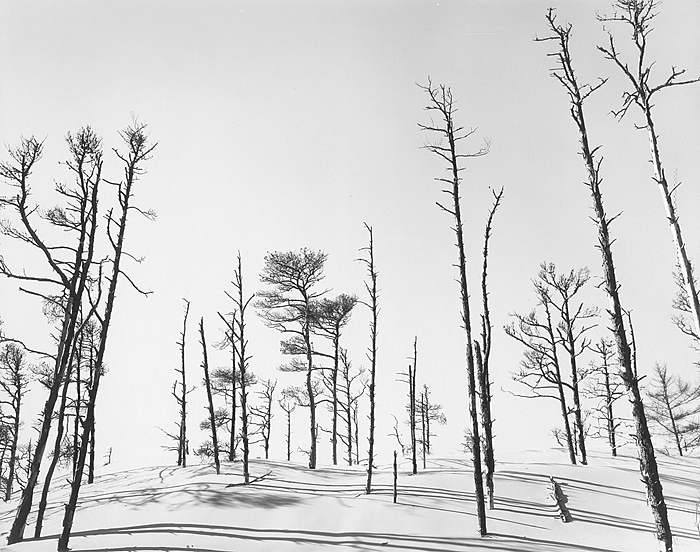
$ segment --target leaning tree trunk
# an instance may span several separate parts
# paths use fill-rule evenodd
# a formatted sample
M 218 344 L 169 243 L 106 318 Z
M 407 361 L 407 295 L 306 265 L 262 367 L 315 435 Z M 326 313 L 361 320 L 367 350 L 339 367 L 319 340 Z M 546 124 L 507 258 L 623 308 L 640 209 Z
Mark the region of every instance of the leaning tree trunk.
M 559 67 L 553 74 L 566 89 L 571 105 L 570 113 L 578 128 L 581 148 L 580 152 L 585 163 L 587 174 L 586 185 L 590 191 L 595 215 L 593 219 L 598 229 L 598 248 L 601 254 L 604 277 L 604 288 L 610 302 L 609 315 L 616 344 L 621 374 L 631 404 L 639 459 L 640 473 L 646 489 L 647 499 L 655 520 L 656 534 L 660 547 L 667 552 L 673 552 L 673 540 L 653 445 L 641 396 L 638 377 L 634 372 L 624 321 L 612 251 L 612 240 L 609 231 L 609 225 L 614 218 L 607 217 L 600 188 L 601 180 L 599 170 L 603 159 L 596 160 L 595 155 L 597 148 L 591 149 L 584 114 L 584 101 L 603 84 L 592 87 L 588 84 L 582 89 L 575 77 L 569 50 L 571 24 L 565 28 L 556 24 L 551 8 L 546 18 L 554 35 L 544 40 L 555 40 L 561 49 L 555 54 Z
M 217 475 L 220 474 L 219 450 L 216 427 L 216 420 L 210 381 L 208 359 L 203 319 L 201 317 L 199 326 L 201 343 L 203 352 L 203 358 L 202 367 L 204 371 L 204 378 L 207 395 L 207 400 L 211 429 L 212 442 L 213 448 L 214 462 Z

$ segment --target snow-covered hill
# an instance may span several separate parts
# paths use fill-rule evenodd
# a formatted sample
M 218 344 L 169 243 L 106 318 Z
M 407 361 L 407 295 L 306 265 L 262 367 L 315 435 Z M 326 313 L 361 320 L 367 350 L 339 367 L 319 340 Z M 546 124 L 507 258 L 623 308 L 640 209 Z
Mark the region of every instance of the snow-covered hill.
M 182 469 L 165 466 L 120 471 L 108 465 L 93 485 L 84 485 L 71 541 L 71 549 L 85 551 L 199 550 L 209 552 L 251 551 L 350 550 L 432 551 L 611 552 L 656 550 L 652 519 L 639 477 L 636 459 L 628 456 L 615 459 L 593 453 L 589 466 L 570 466 L 561 450 L 541 452 L 525 452 L 499 462 L 496 480 L 496 509 L 488 513 L 489 537 L 478 537 L 472 488 L 472 473 L 466 458 L 431 459 L 427 469 L 412 477 L 406 462 L 400 466 L 398 504 L 392 504 L 392 469 L 387 466 L 376 471 L 373 494 L 364 495 L 365 473 L 362 468 L 328 467 L 310 471 L 300 464 L 254 459 L 251 472 L 255 480 L 250 486 L 242 486 L 241 463 L 224 464 L 218 477 L 211 466 L 199 465 Z M 677 552 L 699 551 L 697 507 L 700 491 L 700 460 L 660 458 L 660 462 Z M 24 542 L 4 549 L 19 552 L 54 551 L 68 488 L 64 480 L 58 480 L 51 502 L 43 539 Z M 550 493 L 550 475 L 561 484 L 573 522 L 562 523 Z M 14 514 L 14 503 L 0 508 L 0 530 L 4 541 Z M 31 517 L 27 535 L 33 530 Z

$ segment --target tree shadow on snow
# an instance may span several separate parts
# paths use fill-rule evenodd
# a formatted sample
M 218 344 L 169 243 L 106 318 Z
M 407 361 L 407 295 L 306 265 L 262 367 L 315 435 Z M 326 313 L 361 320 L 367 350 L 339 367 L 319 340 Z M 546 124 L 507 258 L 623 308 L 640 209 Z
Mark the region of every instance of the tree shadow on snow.
M 205 537 L 215 539 L 226 539 L 223 543 L 212 541 L 211 548 L 192 545 L 188 547 L 166 546 L 167 550 L 199 550 L 205 552 L 222 552 L 239 548 L 246 541 L 262 542 L 271 544 L 284 542 L 307 546 L 313 545 L 322 546 L 324 550 L 336 547 L 352 547 L 356 550 L 397 550 L 413 552 L 456 552 L 476 548 L 490 551 L 499 552 L 553 552 L 557 551 L 586 552 L 617 552 L 612 549 L 508 535 L 492 534 L 485 538 L 473 537 L 460 538 L 425 535 L 414 535 L 361 532 L 341 532 L 277 529 L 265 529 L 197 524 L 172 524 L 163 523 L 129 526 L 107 529 L 76 532 L 72 535 L 74 539 L 85 537 L 89 546 L 89 537 L 130 536 L 146 534 L 178 535 L 184 537 Z M 141 546 L 137 544 L 108 546 L 97 548 L 79 548 L 81 542 L 73 540 L 75 552 L 109 552 L 163 550 L 164 546 L 153 546 L 151 537 L 147 546 Z

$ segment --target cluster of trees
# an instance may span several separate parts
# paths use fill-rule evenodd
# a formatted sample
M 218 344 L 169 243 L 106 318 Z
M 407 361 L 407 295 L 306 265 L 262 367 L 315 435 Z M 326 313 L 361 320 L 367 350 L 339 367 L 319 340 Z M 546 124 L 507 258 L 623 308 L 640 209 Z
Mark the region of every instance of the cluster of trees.
M 125 272 L 124 263 L 127 259 L 139 260 L 125 250 L 127 222 L 134 211 L 153 220 L 155 212 L 141 209 L 133 203 L 135 187 L 155 147 L 148 139 L 145 125 L 135 121 L 120 133 L 123 148 L 113 150 L 120 166 L 122 177 L 109 181 L 104 174 L 105 156 L 101 138 L 88 126 L 66 136 L 69 155 L 64 165 L 72 177 L 72 183 L 57 182 L 54 190 L 60 201 L 54 206 L 41 209 L 34 198 L 31 175 L 43 156 L 43 144 L 33 137 L 21 139 L 19 146 L 9 149 L 9 160 L 0 163 L 0 173 L 10 192 L 0 196 L 0 204 L 12 218 L 3 222 L 0 231 L 21 246 L 24 257 L 38 260 L 28 266 L 18 267 L 4 257 L 0 257 L 0 274 L 20 283 L 20 291 L 40 301 L 47 321 L 53 329 L 49 337 L 53 347 L 45 351 L 24 343 L 20 336 L 1 336 L 4 343 L 1 357 L 3 401 L 3 459 L 8 458 L 5 497 L 11 496 L 15 481 L 21 484 L 22 491 L 16 515 L 8 537 L 9 545 L 21 541 L 32 508 L 41 467 L 47 458 L 51 462 L 45 473 L 37 514 L 34 537 L 40 536 L 51 481 L 57 463 L 63 460 L 72 465 L 71 487 L 58 544 L 58 550 L 67 550 L 79 493 L 83 481 L 92 482 L 95 459 L 95 409 L 101 377 L 104 373 L 107 338 L 116 301 L 117 283 L 125 279 L 137 292 L 145 294 Z M 33 444 L 21 447 L 18 442 L 22 397 L 28 386 L 26 353 L 40 359 L 31 374 L 46 390 L 47 398 L 36 427 L 38 434 Z
M 213 459 L 218 473 L 221 454 L 233 462 L 242 448 L 245 484 L 250 481 L 249 466 L 250 445 L 260 444 L 268 458 L 274 405 L 279 405 L 286 418 L 287 459 L 292 458 L 291 414 L 298 407 L 309 408 L 309 447 L 300 449 L 308 458 L 311 470 L 317 466 L 318 430 L 329 432 L 334 466 L 342 458 L 350 465 L 360 463 L 359 426 L 359 401 L 364 394 L 370 397 L 370 439 L 368 457 L 372 457 L 374 383 L 376 371 L 378 297 L 372 229 L 368 226 L 370 245 L 364 249 L 369 278 L 366 284 L 369 301 L 363 302 L 354 295 L 342 293 L 331 298 L 328 290 L 321 288 L 327 253 L 305 249 L 297 251 L 267 253 L 260 277 L 263 289 L 249 296 L 244 295 L 241 254 L 234 275 L 233 292 L 225 292 L 233 307 L 229 313 L 217 313 L 224 325 L 223 337 L 216 347 L 231 350 L 231 367 L 210 370 L 203 317 L 198 325 L 209 417 L 199 425 L 211 436 L 195 450 L 197 454 Z M 250 307 L 254 308 L 267 326 L 282 333 L 281 353 L 291 358 L 278 369 L 283 372 L 303 374 L 304 385 L 286 387 L 277 393 L 277 380 L 261 380 L 251 371 L 246 333 L 247 315 Z M 175 432 L 165 432 L 175 444 L 165 447 L 177 452 L 178 465 L 185 466 L 189 447 L 187 435 L 187 396 L 195 388 L 187 386 L 185 348 L 190 303 L 185 300 L 185 313 L 179 342 L 181 361 L 172 390 L 179 412 Z M 369 307 L 372 317 L 370 325 L 369 370 L 355 369 L 342 342 L 343 332 L 356 306 L 362 303 Z M 326 404 L 330 414 L 330 428 L 320 428 L 317 408 Z M 368 493 L 371 489 L 371 461 L 368 462 Z M 250 402 L 250 391 L 257 388 L 257 401 Z M 229 438 L 223 441 L 219 438 L 225 431 Z
M 609 300 L 608 314 L 610 327 L 615 343 L 617 368 L 631 406 L 635 441 L 638 451 L 640 471 L 656 526 L 656 534 L 660 547 L 668 552 L 674 547 L 663 490 L 660 479 L 645 406 L 632 348 L 631 325 L 625 323 L 625 313 L 619 293 L 620 285 L 613 256 L 613 241 L 610 231 L 611 224 L 617 217 L 608 215 L 603 203 L 601 146 L 592 146 L 585 111 L 586 101 L 606 83 L 608 79 L 601 79 L 594 85 L 583 83 L 576 76 L 570 48 L 572 24 L 562 25 L 557 22 L 555 13 L 551 8 L 545 17 L 551 34 L 538 40 L 554 43 L 555 47 L 550 54 L 556 65 L 551 75 L 564 87 L 570 105 L 569 114 L 574 121 L 579 136 L 580 154 L 585 166 L 594 214 L 592 218 L 598 232 L 597 247 L 601 254 L 603 273 L 603 288 Z M 673 67 L 670 73 L 655 83 L 651 77 L 656 75 L 648 55 L 648 42 L 658 7 L 658 0 L 614 0 L 612 15 L 599 15 L 599 20 L 607 25 L 608 42 L 597 49 L 623 76 L 629 87 L 622 91 L 623 104 L 614 114 L 621 120 L 633 109 L 639 110 L 644 122 L 635 128 L 646 130 L 649 140 L 654 182 L 658 185 L 678 258 L 681 292 L 674 305 L 682 311 L 675 321 L 681 330 L 696 341 L 700 330 L 700 303 L 691 264 L 684 243 L 674 197 L 677 186 L 672 188 L 667 182 L 659 147 L 659 138 L 653 115 L 655 102 L 659 93 L 672 87 L 690 84 L 699 79 L 683 80 L 684 71 Z M 633 57 L 628 61 L 618 48 L 613 30 L 620 22 L 631 35 Z M 605 345 L 601 372 L 605 383 L 609 351 Z M 554 360 L 550 356 L 543 359 L 546 364 L 553 366 Z M 691 315 L 692 323 L 682 316 L 684 311 Z M 538 358 L 530 358 L 537 369 Z M 614 430 L 614 422 L 608 427 Z

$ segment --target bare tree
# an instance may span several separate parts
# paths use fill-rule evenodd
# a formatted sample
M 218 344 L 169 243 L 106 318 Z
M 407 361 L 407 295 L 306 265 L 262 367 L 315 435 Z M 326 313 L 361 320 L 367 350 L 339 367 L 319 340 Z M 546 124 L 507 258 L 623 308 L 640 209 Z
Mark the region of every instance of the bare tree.
M 374 447 L 375 443 L 376 371 L 378 347 L 377 342 L 378 333 L 377 325 L 379 310 L 378 302 L 379 292 L 377 285 L 378 274 L 376 270 L 374 259 L 374 244 L 372 227 L 365 223 L 369 236 L 369 245 L 360 249 L 367 256 L 360 259 L 366 266 L 369 280 L 364 283 L 370 300 L 364 304 L 369 307 L 371 313 L 370 326 L 370 345 L 368 349 L 367 356 L 370 363 L 369 378 L 369 399 L 370 405 L 368 447 L 368 459 L 367 478 L 365 492 L 370 495 L 372 488 L 373 463 L 375 456 Z
M 261 402 L 259 406 L 251 406 L 250 409 L 252 430 L 251 435 L 257 435 L 262 443 L 265 454 L 265 459 L 269 459 L 269 452 L 271 428 L 271 420 L 273 416 L 272 407 L 277 380 L 273 381 L 268 379 L 262 382 L 263 389 L 257 394 Z
M 6 477 L 4 501 L 9 501 L 11 497 L 14 483 L 19 441 L 19 431 L 21 422 L 22 400 L 27 391 L 28 383 L 26 372 L 26 353 L 17 343 L 7 343 L 0 352 L 0 386 L 5 394 L 0 401 L 0 405 L 9 409 L 9 414 L 6 409 L 2 409 L 2 426 L 7 428 L 6 438 L 9 443 L 9 457 L 8 472 Z
M 8 536 L 8 545 L 22 540 L 51 427 L 54 410 L 72 352 L 85 291 L 91 280 L 89 271 L 93 264 L 98 212 L 97 198 L 102 176 L 103 153 L 101 139 L 87 126 L 66 138 L 71 156 L 65 165 L 75 178 L 75 185 L 56 184 L 56 191 L 65 204 L 41 211 L 33 202 L 29 179 L 35 165 L 42 156 L 43 145 L 34 138 L 22 139 L 19 147 L 8 150 L 12 161 L 0 163 L 0 176 L 14 189 L 14 195 L 0 196 L 0 206 L 8 207 L 16 213 L 19 223 L 18 228 L 5 221 L 0 227 L 3 234 L 22 243 L 39 253 L 49 267 L 48 275 L 12 271 L 4 259 L 0 259 L 0 273 L 22 283 L 21 291 L 41 299 L 46 312 L 60 322 L 56 355 L 48 355 L 54 362 L 48 396 L 43 410 L 39 433 L 26 482 L 13 524 Z M 52 227 L 63 231 L 72 241 L 59 245 L 50 244 L 40 234 L 36 220 L 37 215 Z
M 291 461 L 291 413 L 295 410 L 296 404 L 293 399 L 287 396 L 286 389 L 282 391 L 282 399 L 279 400 L 279 404 L 282 410 L 284 411 L 286 419 L 286 449 L 287 461 Z
M 80 488 L 88 447 L 94 434 L 96 401 L 101 377 L 104 372 L 104 358 L 109 330 L 115 302 L 118 280 L 123 276 L 135 291 L 146 296 L 151 293 L 141 290 L 124 271 L 121 264 L 125 258 L 137 259 L 124 250 L 125 234 L 129 215 L 133 210 L 154 221 L 156 215 L 154 211 L 141 209 L 132 203 L 133 195 L 133 185 L 145 171 L 142 164 L 149 159 L 156 146 L 149 143 L 145 125 L 135 121 L 120 134 L 126 145 L 126 154 L 121 154 L 117 149 L 113 150 L 123 164 L 124 177 L 121 181 L 111 184 L 117 189 L 118 211 L 109 210 L 105 218 L 107 222 L 106 232 L 112 250 L 111 257 L 111 273 L 107 278 L 108 286 L 106 300 L 100 313 L 99 306 L 101 294 L 89 297 L 91 308 L 94 312 L 100 328 L 99 344 L 95 355 L 93 380 L 90 389 L 87 410 L 76 471 L 71 487 L 71 494 L 65 511 L 62 534 L 59 538 L 58 550 L 67 550 Z
M 180 334 L 180 339 L 177 343 L 180 350 L 180 366 L 176 371 L 179 377 L 173 384 L 172 391 L 172 395 L 175 399 L 179 409 L 179 421 L 176 423 L 177 431 L 176 435 L 163 432 L 176 443 L 175 447 L 168 447 L 168 450 L 177 450 L 177 465 L 183 467 L 187 467 L 187 454 L 189 454 L 189 450 L 186 427 L 187 413 L 187 396 L 194 388 L 187 390 L 185 354 L 187 323 L 190 307 L 190 302 L 186 299 L 182 299 L 185 303 L 185 310 L 183 320 L 183 328 Z
M 340 440 L 346 448 L 346 460 L 349 465 L 353 465 L 353 445 L 356 439 L 357 429 L 356 425 L 357 421 L 356 413 L 359 400 L 367 390 L 368 383 L 365 377 L 365 372 L 363 368 L 357 370 L 353 370 L 352 364 L 347 355 L 347 350 L 341 348 L 340 355 L 340 381 L 339 385 L 340 391 L 338 395 L 338 409 L 339 418 L 345 426 L 345 432 L 338 434 Z
M 608 60 L 612 61 L 622 73 L 632 88 L 622 93 L 622 107 L 614 113 L 619 120 L 623 119 L 631 106 L 636 105 L 642 113 L 645 122 L 641 125 L 635 124 L 636 129 L 646 129 L 649 139 L 651 158 L 654 174 L 653 179 L 659 187 L 661 193 L 667 219 L 670 225 L 678 259 L 680 278 L 685 287 L 685 296 L 687 309 L 693 320 L 692 326 L 678 317 L 679 328 L 697 339 L 700 337 L 700 299 L 690 260 L 686 251 L 675 201 L 675 194 L 680 184 L 670 187 L 662 164 L 659 141 L 659 136 L 653 116 L 653 107 L 658 93 L 672 87 L 697 83 L 700 78 L 684 79 L 685 70 L 672 66 L 668 76 L 654 85 L 651 81 L 652 67 L 655 63 L 648 61 L 647 50 L 649 37 L 653 29 L 652 23 L 657 14 L 659 0 L 614 0 L 614 13 L 610 16 L 600 15 L 599 20 L 605 22 L 622 22 L 628 26 L 634 47 L 635 55 L 631 65 L 624 61 L 622 55 L 617 49 L 613 34 L 608 29 L 608 45 L 597 47 Z
M 474 346 L 475 351 L 480 403 L 481 423 L 483 434 L 484 462 L 486 469 L 486 481 L 489 509 L 494 509 L 494 485 L 495 459 L 493 443 L 493 422 L 491 410 L 491 400 L 490 361 L 492 342 L 492 327 L 490 319 L 489 296 L 487 285 L 489 245 L 492 229 L 493 219 L 503 197 L 504 190 L 502 187 L 499 192 L 492 191 L 494 200 L 488 216 L 484 234 L 484 243 L 482 253 L 482 262 L 481 285 L 483 314 L 481 320 L 481 345 L 476 341 Z
M 236 363 L 238 368 L 238 381 L 240 389 L 241 421 L 241 438 L 243 445 L 243 461 L 244 483 L 249 484 L 249 410 L 247 402 L 248 398 L 248 385 L 254 381 L 254 377 L 249 370 L 249 365 L 251 357 L 247 352 L 248 343 L 246 336 L 246 313 L 251 301 L 255 298 L 255 294 L 246 298 L 244 292 L 242 266 L 242 259 L 239 251 L 237 257 L 237 267 L 234 273 L 234 294 L 225 293 L 234 302 L 234 312 L 231 323 L 219 312 L 219 316 L 228 326 L 231 338 L 232 350 L 237 355 L 237 359 L 232 370 L 232 386 L 236 383 Z M 235 430 L 235 408 L 233 408 L 231 447 L 235 447 L 235 438 L 233 434 Z
M 209 427 L 211 431 L 211 438 L 213 449 L 213 458 L 217 475 L 220 474 L 220 466 L 217 433 L 217 423 L 211 388 L 211 383 L 209 373 L 209 367 L 203 316 L 199 324 L 200 342 L 202 349 L 203 358 L 201 366 L 204 372 L 204 382 L 207 395 L 207 401 L 209 416 Z
M 412 473 L 417 475 L 417 439 L 416 435 L 417 421 L 417 413 L 419 400 L 416 391 L 417 386 L 416 382 L 417 360 L 417 335 L 414 339 L 412 364 L 408 364 L 407 372 L 399 374 L 399 380 L 408 385 L 408 391 L 406 409 L 409 417 L 408 421 L 410 436 L 410 443 L 412 466 Z M 398 428 L 396 431 L 398 440 Z
M 340 340 L 342 331 L 348 322 L 353 309 L 359 299 L 354 295 L 341 294 L 333 299 L 322 299 L 316 306 L 317 311 L 315 331 L 331 340 L 333 345 L 333 354 L 328 356 L 332 359 L 333 365 L 329 374 L 323 374 L 323 380 L 331 395 L 331 430 L 332 458 L 333 464 L 337 466 L 338 424 L 338 381 L 340 361 Z
M 436 436 L 431 429 L 431 424 L 444 425 L 448 422 L 443 410 L 442 405 L 431 402 L 430 396 L 431 394 L 430 389 L 425 383 L 419 397 L 421 428 L 421 445 L 424 470 L 426 466 L 426 456 L 431 454 L 431 438 Z
M 656 363 L 654 367 L 654 380 L 651 386 L 646 389 L 648 416 L 662 431 L 665 437 L 669 438 L 673 443 L 680 456 L 692 451 L 700 446 L 700 385 L 693 385 L 676 375 L 669 374 L 666 364 Z
M 617 430 L 623 424 L 622 420 L 614 411 L 614 404 L 621 398 L 625 396 L 623 382 L 614 368 L 614 342 L 602 337 L 591 349 L 598 357 L 600 361 L 591 364 L 591 374 L 594 379 L 588 390 L 587 395 L 598 402 L 593 410 L 593 415 L 605 428 L 605 434 L 613 457 L 617 456 L 617 451 L 619 446 Z
M 318 292 L 313 289 L 324 277 L 323 270 L 327 255 L 320 251 L 312 251 L 305 248 L 297 252 L 278 252 L 268 253 L 264 258 L 264 266 L 260 276 L 262 283 L 273 287 L 258 293 L 260 298 L 255 305 L 267 326 L 292 337 L 281 343 L 283 353 L 306 356 L 306 393 L 310 416 L 309 424 L 310 432 L 309 469 L 316 469 L 317 451 L 316 395 L 319 391 L 314 378 L 314 367 L 311 334 L 314 323 L 314 302 L 322 297 L 325 291 Z
M 483 156 L 488 152 L 489 146 L 487 142 L 475 152 L 466 154 L 457 152 L 457 143 L 473 135 L 475 130 L 466 131 L 454 122 L 455 107 L 451 89 L 442 85 L 435 88 L 428 79 L 428 85 L 419 87 L 429 95 L 429 102 L 425 109 L 431 114 L 435 114 L 439 120 L 426 125 L 419 124 L 420 128 L 438 136 L 437 141 L 427 143 L 424 147 L 429 151 L 437 155 L 447 163 L 448 176 L 435 179 L 448 187 L 442 191 L 450 197 L 450 208 L 438 203 L 439 207 L 454 219 L 454 228 L 457 246 L 462 319 L 466 341 L 466 357 L 469 403 L 469 409 L 472 422 L 472 455 L 479 530 L 481 536 L 487 535 L 486 516 L 482 476 L 481 453 L 477 412 L 477 394 L 467 274 L 467 267 L 460 201 L 460 187 L 462 180 L 460 174 L 464 168 L 461 164 L 464 159 Z
M 632 408 L 641 476 L 646 488 L 648 502 L 655 520 L 657 539 L 666 552 L 672 552 L 673 540 L 653 445 L 639 387 L 639 382 L 632 360 L 619 293 L 619 288 L 612 251 L 612 239 L 610 235 L 610 225 L 616 217 L 608 217 L 605 210 L 600 185 L 602 179 L 600 173 L 602 158 L 596 156 L 599 147 L 591 147 L 584 112 L 584 102 L 607 81 L 601 80 L 597 85 L 579 84 L 574 72 L 569 47 L 572 25 L 562 26 L 556 23 L 554 11 L 550 9 L 547 13 L 547 21 L 552 34 L 539 40 L 554 42 L 559 48 L 548 56 L 555 58 L 556 66 L 552 74 L 565 89 L 571 106 L 570 113 L 579 133 L 581 147 L 580 152 L 586 168 L 587 176 L 586 186 L 590 189 L 594 213 L 593 219 L 598 231 L 598 248 L 601 253 L 604 278 L 604 289 L 611 303 L 608 309 L 617 350 L 618 362 Z

